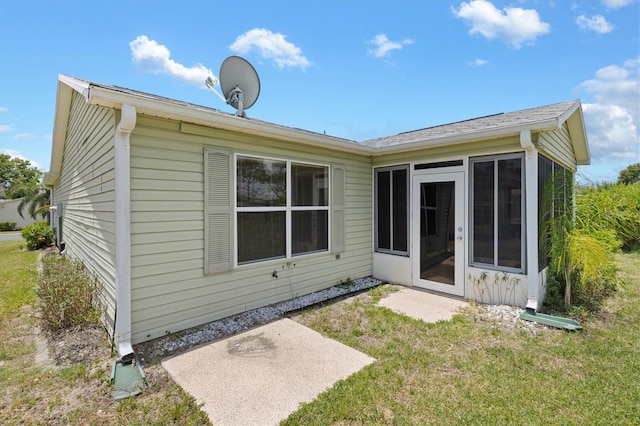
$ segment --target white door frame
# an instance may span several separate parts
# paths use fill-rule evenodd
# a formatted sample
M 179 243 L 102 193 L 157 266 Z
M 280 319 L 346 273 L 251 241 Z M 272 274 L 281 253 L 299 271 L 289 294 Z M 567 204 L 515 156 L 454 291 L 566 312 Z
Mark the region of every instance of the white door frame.
M 413 285 L 424 289 L 446 293 L 458 296 L 464 296 L 465 288 L 465 261 L 466 257 L 464 240 L 465 234 L 465 173 L 461 171 L 441 171 L 417 174 L 412 177 L 412 185 L 411 210 L 413 219 L 411 232 L 412 250 L 412 265 Z M 454 285 L 424 279 L 420 278 L 420 269 L 421 255 L 420 250 L 421 208 L 420 204 L 421 200 L 421 183 L 438 183 L 441 182 L 454 182 L 455 193 L 454 232 L 455 236 L 454 243 L 455 256 L 454 271 Z

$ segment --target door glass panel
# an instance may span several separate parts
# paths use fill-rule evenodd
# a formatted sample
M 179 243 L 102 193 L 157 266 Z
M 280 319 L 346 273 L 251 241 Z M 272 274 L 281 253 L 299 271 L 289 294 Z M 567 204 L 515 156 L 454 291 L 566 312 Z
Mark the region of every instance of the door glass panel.
M 420 279 L 455 285 L 455 182 L 436 182 L 434 183 L 421 183 L 420 194 Z

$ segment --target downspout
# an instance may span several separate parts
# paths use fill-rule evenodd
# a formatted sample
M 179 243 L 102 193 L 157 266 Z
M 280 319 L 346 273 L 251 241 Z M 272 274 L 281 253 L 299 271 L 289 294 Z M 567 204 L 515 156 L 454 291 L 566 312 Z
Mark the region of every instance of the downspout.
M 115 263 L 116 307 L 114 331 L 116 339 L 118 354 L 123 362 L 130 362 L 135 355 L 131 343 L 131 270 L 130 256 L 131 252 L 130 233 L 131 229 L 130 222 L 130 135 L 136 125 L 136 108 L 127 104 L 121 104 L 121 119 L 116 129 L 114 150 L 115 162 Z
M 526 237 L 525 241 L 526 247 L 526 260 L 528 287 L 528 299 L 526 307 L 527 311 L 538 311 L 541 300 L 539 292 L 538 273 L 538 202 L 537 198 L 538 192 L 537 162 L 538 158 L 538 153 L 533 143 L 530 130 L 523 130 L 520 134 L 520 142 L 521 146 L 525 151 L 525 203 Z

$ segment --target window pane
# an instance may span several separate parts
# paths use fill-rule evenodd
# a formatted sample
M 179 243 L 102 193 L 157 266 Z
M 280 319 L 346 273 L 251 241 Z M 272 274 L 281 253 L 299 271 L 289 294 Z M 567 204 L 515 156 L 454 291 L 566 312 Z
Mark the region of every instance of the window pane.
M 285 257 L 286 253 L 286 235 L 285 231 L 286 215 L 285 211 L 278 211 L 274 212 L 239 212 L 237 216 L 238 248 L 238 264 L 259 260 L 274 258 Z
M 294 255 L 318 251 L 324 251 L 328 250 L 328 211 L 323 210 L 319 211 L 292 211 L 292 252 Z
M 292 206 L 328 206 L 328 171 L 327 167 L 312 166 L 306 165 L 292 164 L 291 169 L 292 201 Z
M 494 161 L 473 162 L 473 262 L 494 264 Z
M 548 241 L 546 241 L 545 228 L 550 217 L 551 201 L 551 188 L 547 186 L 551 183 L 552 168 L 553 166 L 552 161 L 539 154 L 538 159 L 538 214 L 539 219 L 538 223 L 539 235 L 538 258 L 538 270 L 540 271 L 545 268 L 549 260 L 547 254 Z
M 498 160 L 498 265 L 516 268 L 521 268 L 522 264 L 522 246 L 521 242 L 522 230 L 522 159 L 516 158 L 516 159 Z
M 393 250 L 398 251 L 407 251 L 407 215 L 407 209 L 408 205 L 407 194 L 407 169 L 393 170 Z
M 237 162 L 237 203 L 238 207 L 261 207 L 282 206 L 286 206 L 286 162 L 244 157 L 238 157 Z
M 377 180 L 376 184 L 377 188 L 377 247 L 384 249 L 391 249 L 391 229 L 390 225 L 391 215 L 391 201 L 390 197 L 391 179 L 391 173 L 387 171 L 376 173 Z

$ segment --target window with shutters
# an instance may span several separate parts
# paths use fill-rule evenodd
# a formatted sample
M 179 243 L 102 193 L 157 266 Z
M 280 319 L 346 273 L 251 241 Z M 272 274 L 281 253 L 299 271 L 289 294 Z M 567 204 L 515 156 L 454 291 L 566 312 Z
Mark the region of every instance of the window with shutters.
M 329 250 L 329 166 L 317 165 L 277 159 L 270 159 L 239 155 L 236 158 L 236 241 L 238 265 L 273 259 L 286 258 Z

